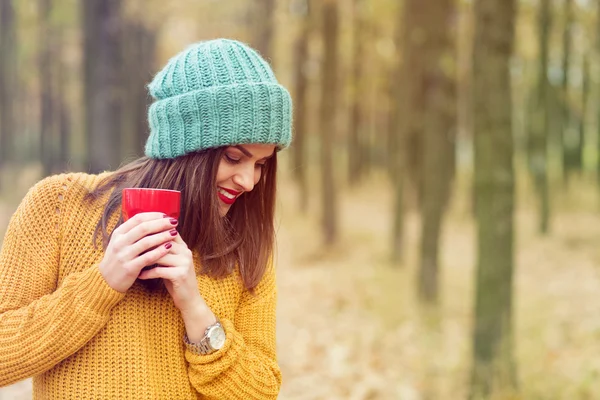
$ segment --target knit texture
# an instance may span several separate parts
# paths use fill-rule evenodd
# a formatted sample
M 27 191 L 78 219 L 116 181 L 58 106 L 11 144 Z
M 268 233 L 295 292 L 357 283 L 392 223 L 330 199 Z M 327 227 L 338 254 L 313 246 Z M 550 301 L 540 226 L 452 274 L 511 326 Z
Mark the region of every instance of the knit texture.
M 171 59 L 167 64 L 154 78 L 148 87 L 151 95 L 156 100 L 149 108 L 148 114 L 150 133 L 144 152 L 149 157 L 159 159 L 172 158 L 208 148 L 240 144 L 275 144 L 281 149 L 289 146 L 292 136 L 292 102 L 289 92 L 279 84 L 267 62 L 255 50 L 235 40 L 217 39 L 192 45 Z
M 59 175 L 44 179 L 30 190 L 11 219 L 0 252 L 0 387 L 33 376 L 33 399 L 276 399 L 281 381 L 275 350 L 275 318 L 276 290 L 274 270 L 271 265 L 253 295 L 246 291 L 237 272 L 224 279 L 217 280 L 198 275 L 199 291 L 223 324 L 227 337 L 224 348 L 208 356 L 192 353 L 182 341 L 185 329 L 180 313 L 167 293 L 150 293 L 137 283 L 124 294 L 114 291 L 99 273 L 98 265 L 103 256 L 102 248 L 94 249 L 91 239 L 102 210 L 102 202 L 92 205 L 83 204 L 83 196 L 98 183 L 100 176 L 80 174 Z M 194 254 L 197 271 L 201 271 L 198 255 Z M 110 220 L 109 229 L 114 228 L 118 215 Z

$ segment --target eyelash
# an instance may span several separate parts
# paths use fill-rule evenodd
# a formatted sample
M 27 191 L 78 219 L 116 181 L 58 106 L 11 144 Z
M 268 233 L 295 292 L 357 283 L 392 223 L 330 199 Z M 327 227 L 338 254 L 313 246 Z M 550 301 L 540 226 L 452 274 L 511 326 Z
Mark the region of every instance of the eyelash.
M 228 162 L 232 164 L 238 164 L 240 161 L 240 159 L 235 159 L 226 154 L 225 153 L 225 157 Z
M 235 165 L 240 163 L 241 159 L 237 159 L 233 158 L 226 154 L 225 153 L 225 157 L 227 161 L 228 162 Z M 266 164 L 256 164 L 255 167 L 260 167 L 258 168 L 264 169 L 265 165 Z

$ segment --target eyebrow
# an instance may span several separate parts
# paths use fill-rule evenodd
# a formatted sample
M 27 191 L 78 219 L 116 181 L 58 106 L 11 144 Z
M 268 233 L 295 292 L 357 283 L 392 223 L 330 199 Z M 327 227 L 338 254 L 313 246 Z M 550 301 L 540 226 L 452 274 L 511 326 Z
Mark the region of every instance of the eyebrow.
M 252 153 L 251 153 L 246 149 L 240 145 L 233 146 L 243 153 L 243 154 L 249 158 L 253 158 L 254 157 Z M 262 160 L 265 160 L 272 157 L 275 152 L 274 150 L 273 153 L 270 155 L 266 157 L 263 157 Z

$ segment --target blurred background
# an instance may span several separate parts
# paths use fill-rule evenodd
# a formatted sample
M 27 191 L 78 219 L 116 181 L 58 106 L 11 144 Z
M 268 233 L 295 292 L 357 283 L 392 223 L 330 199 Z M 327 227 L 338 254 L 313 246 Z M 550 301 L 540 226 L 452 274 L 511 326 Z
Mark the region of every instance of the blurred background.
M 280 399 L 600 399 L 600 189 L 600 0 L 181 0 L 0 0 L 0 239 L 19 201 L 35 182 L 45 176 L 66 171 L 98 172 L 115 169 L 141 155 L 148 132 L 145 112 L 150 101 L 145 86 L 170 57 L 196 41 L 220 37 L 236 38 L 253 46 L 271 63 L 280 82 L 290 90 L 294 99 L 294 144 L 281 154 L 278 201 L 278 352 L 284 379 Z M 31 399 L 30 380 L 0 390 L 0 399 Z

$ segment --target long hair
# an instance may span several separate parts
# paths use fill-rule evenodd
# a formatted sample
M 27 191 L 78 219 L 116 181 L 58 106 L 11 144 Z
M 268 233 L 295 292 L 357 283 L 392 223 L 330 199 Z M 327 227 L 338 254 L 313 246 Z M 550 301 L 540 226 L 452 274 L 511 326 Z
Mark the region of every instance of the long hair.
M 107 232 L 107 223 L 112 214 L 121 210 L 122 189 L 127 187 L 168 189 L 181 191 L 181 207 L 178 228 L 180 235 L 190 249 L 198 252 L 202 267 L 201 273 L 216 278 L 223 278 L 232 272 L 237 265 L 245 288 L 251 291 L 261 280 L 273 251 L 274 241 L 274 214 L 276 187 L 276 154 L 267 160 L 258 183 L 251 192 L 245 193 L 236 200 L 225 217 L 220 216 L 216 188 L 216 175 L 225 148 L 221 147 L 197 152 L 171 159 L 160 160 L 142 157 L 122 167 L 102 180 L 98 186 L 86 196 L 86 200 L 92 202 L 110 193 L 108 200 L 95 230 L 93 240 L 96 246 L 101 234 L 103 250 L 107 248 L 112 233 Z M 120 216 L 116 226 L 124 222 Z

